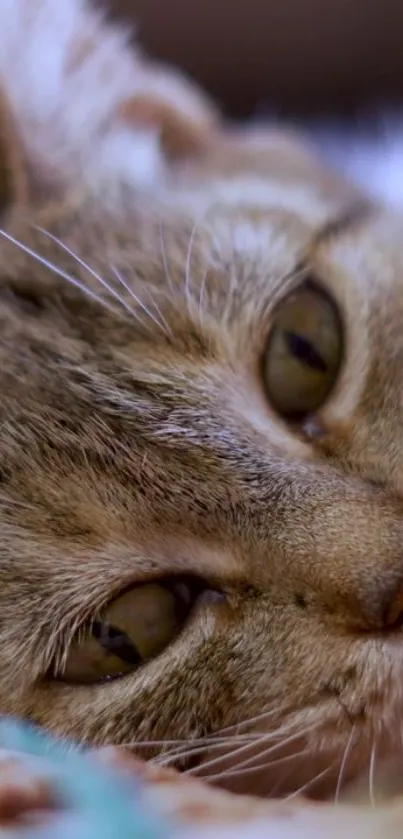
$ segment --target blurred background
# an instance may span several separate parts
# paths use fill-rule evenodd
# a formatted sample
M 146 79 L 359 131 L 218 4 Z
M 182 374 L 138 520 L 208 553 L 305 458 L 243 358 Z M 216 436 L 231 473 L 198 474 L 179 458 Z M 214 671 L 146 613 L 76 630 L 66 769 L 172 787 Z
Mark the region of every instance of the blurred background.
M 257 115 L 266 102 L 281 116 L 323 114 L 330 111 L 344 116 L 381 103 L 397 104 L 403 97 L 403 0 L 112 0 L 114 15 L 136 23 L 140 41 L 153 56 L 179 65 L 200 82 L 224 107 L 227 114 L 239 118 Z

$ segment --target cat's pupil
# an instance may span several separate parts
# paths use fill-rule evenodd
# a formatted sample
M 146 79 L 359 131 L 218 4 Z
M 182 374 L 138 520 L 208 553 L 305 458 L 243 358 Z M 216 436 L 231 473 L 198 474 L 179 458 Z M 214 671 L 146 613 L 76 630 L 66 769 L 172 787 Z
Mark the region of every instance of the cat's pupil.
M 96 621 L 93 625 L 93 634 L 101 646 L 109 653 L 114 655 L 119 658 L 127 664 L 138 665 L 142 663 L 142 657 L 137 648 L 124 632 L 106 622 Z
M 322 373 L 327 373 L 327 365 L 323 358 L 316 350 L 310 341 L 299 335 L 290 331 L 284 331 L 284 338 L 288 348 L 293 355 L 302 363 Z

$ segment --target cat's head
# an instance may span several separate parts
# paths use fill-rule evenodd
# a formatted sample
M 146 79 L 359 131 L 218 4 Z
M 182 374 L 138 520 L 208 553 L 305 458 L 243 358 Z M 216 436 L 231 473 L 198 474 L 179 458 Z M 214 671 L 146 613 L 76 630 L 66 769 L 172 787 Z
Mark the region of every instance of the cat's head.
M 0 240 L 0 710 L 28 716 L 61 733 L 96 743 L 124 743 L 166 752 L 167 761 L 180 759 L 229 785 L 278 794 L 300 786 L 335 793 L 353 773 L 367 767 L 371 777 L 378 756 L 401 748 L 403 648 L 403 219 L 372 205 L 332 177 L 291 138 L 245 132 L 214 137 L 196 162 L 172 169 L 170 183 L 137 192 L 131 185 L 108 199 L 108 190 L 74 194 L 56 206 L 15 211 L 5 220 Z

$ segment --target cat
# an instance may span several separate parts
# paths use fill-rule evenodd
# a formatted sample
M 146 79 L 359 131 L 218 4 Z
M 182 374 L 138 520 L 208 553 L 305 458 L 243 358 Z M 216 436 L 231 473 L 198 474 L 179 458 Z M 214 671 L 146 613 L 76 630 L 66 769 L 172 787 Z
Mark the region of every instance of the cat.
M 337 801 L 362 774 L 370 800 L 375 797 L 377 766 L 402 756 L 403 562 L 402 359 L 403 276 L 402 217 L 327 169 L 300 137 L 280 130 L 229 126 L 205 96 L 173 70 L 154 65 L 82 0 L 0 0 L 1 161 L 0 304 L 0 712 L 31 719 L 59 734 L 98 746 L 123 745 L 239 792 L 275 796 L 303 793 Z

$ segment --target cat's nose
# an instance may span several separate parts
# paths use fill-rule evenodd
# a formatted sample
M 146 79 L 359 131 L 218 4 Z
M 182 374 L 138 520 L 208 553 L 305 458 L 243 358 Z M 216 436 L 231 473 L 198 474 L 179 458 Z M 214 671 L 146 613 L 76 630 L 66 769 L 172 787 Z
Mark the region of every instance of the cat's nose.
M 369 585 L 366 591 L 361 590 L 355 605 L 351 600 L 347 622 L 351 628 L 366 632 L 382 632 L 403 631 L 403 580 L 386 583 L 378 579 L 373 586 Z
M 384 610 L 381 619 L 383 624 L 382 628 L 389 630 L 403 628 L 403 586 L 400 582 L 398 589 L 390 597 L 389 602 L 385 601 Z
M 403 585 L 395 586 L 388 590 L 378 582 L 374 586 L 368 585 L 367 590 L 363 586 L 359 592 L 350 590 L 341 596 L 326 598 L 327 605 L 337 622 L 343 624 L 348 631 L 363 633 L 401 632 L 403 635 Z

